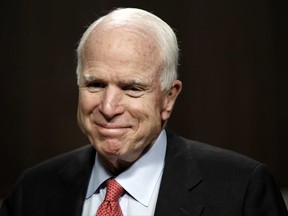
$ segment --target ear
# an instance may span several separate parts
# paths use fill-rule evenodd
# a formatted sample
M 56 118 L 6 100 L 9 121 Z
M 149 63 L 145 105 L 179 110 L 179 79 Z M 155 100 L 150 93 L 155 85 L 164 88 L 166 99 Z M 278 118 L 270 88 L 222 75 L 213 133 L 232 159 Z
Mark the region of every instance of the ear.
M 167 91 L 166 92 L 163 104 L 163 106 L 161 114 L 162 121 L 164 121 L 168 120 L 171 114 L 175 103 L 177 98 L 181 91 L 182 87 L 182 82 L 179 80 L 174 80 L 170 89 Z

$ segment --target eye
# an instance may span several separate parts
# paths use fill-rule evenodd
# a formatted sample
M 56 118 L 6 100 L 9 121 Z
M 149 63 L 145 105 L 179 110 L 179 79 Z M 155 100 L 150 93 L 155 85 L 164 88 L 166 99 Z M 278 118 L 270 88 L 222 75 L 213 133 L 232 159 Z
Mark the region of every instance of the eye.
M 139 91 L 143 90 L 139 87 L 135 86 L 127 86 L 123 88 L 123 90 L 128 91 Z
M 94 82 L 89 82 L 87 85 L 87 87 L 92 88 L 103 88 L 106 86 L 104 84 L 99 82 L 93 81 Z
M 125 91 L 128 96 L 135 97 L 139 97 L 144 93 L 145 89 L 143 87 L 136 85 L 129 85 L 125 86 L 121 89 Z
M 86 86 L 89 90 L 90 91 L 95 92 L 101 90 L 101 89 L 106 87 L 106 84 L 98 81 L 89 81 L 91 82 L 86 82 L 85 84 L 85 88 Z

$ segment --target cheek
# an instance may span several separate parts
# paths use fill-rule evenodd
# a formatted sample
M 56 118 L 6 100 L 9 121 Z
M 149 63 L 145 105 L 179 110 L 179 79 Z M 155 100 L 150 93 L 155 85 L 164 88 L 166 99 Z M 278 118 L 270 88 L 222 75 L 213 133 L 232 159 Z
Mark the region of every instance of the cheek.
M 139 117 L 141 116 L 143 121 L 147 123 L 148 124 L 156 124 L 161 122 L 161 108 L 159 98 L 155 98 L 152 100 L 144 100 L 137 108 L 135 112 Z
M 97 101 L 98 101 L 96 97 L 94 96 L 83 93 L 79 95 L 79 107 L 82 113 L 82 114 L 86 114 L 90 113 L 94 110 L 97 105 Z
M 78 124 L 83 133 L 87 135 L 91 143 L 93 143 L 93 138 L 92 140 L 93 133 L 92 135 L 93 127 L 93 126 L 90 119 L 91 114 L 97 105 L 96 102 L 97 101 L 95 97 L 91 97 L 91 95 L 88 95 L 84 93 L 80 94 L 79 93 L 78 103 L 77 118 Z

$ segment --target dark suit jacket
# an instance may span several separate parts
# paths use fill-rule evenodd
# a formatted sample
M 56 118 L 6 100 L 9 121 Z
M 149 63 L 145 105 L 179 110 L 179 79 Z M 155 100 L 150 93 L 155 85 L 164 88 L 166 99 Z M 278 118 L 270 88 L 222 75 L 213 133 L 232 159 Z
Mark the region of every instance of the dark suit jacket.
M 165 166 L 156 207 L 155 215 L 164 216 L 189 216 L 236 216 L 240 215 L 251 216 L 288 216 L 287 211 L 281 195 L 266 167 L 260 163 L 236 153 L 182 138 L 168 132 L 168 142 Z M 95 151 L 90 145 L 45 162 L 26 171 L 20 178 L 10 196 L 4 202 L 0 211 L 0 216 L 81 216 L 84 199 L 94 161 Z

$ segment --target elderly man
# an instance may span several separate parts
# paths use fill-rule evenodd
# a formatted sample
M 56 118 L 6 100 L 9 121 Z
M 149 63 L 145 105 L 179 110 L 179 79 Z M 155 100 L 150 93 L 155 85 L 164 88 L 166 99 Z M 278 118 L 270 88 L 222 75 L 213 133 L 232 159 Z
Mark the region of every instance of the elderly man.
M 170 116 L 177 97 L 183 86 L 177 78 L 178 50 L 176 36 L 167 24 L 151 13 L 138 9 L 116 9 L 94 22 L 87 30 L 80 41 L 78 49 L 78 64 L 77 71 L 79 90 L 78 121 L 81 129 L 87 136 L 92 144 L 47 161 L 28 170 L 22 175 L 11 194 L 4 202 L 0 211 L 0 215 L 29 216 L 49 215 L 53 216 L 128 215 L 188 215 L 231 216 L 235 215 L 256 216 L 277 216 L 288 215 L 281 195 L 265 166 L 258 162 L 236 153 L 179 137 L 164 128 Z

